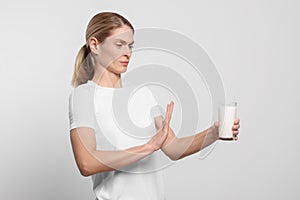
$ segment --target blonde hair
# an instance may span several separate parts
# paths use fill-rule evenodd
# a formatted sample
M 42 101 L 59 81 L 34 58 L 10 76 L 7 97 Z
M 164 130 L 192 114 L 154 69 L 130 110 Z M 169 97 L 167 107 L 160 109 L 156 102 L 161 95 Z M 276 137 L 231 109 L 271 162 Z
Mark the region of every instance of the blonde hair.
M 73 75 L 71 83 L 72 86 L 76 87 L 87 82 L 87 81 L 92 79 L 94 75 L 94 66 L 92 58 L 90 52 L 91 52 L 88 45 L 88 42 L 91 37 L 95 37 L 99 42 L 103 42 L 107 37 L 111 35 L 112 31 L 124 25 L 128 25 L 133 31 L 134 29 L 130 22 L 125 18 L 119 14 L 111 12 L 102 12 L 97 14 L 92 18 L 88 24 L 86 31 L 86 44 L 83 45 L 79 51 L 76 57 Z

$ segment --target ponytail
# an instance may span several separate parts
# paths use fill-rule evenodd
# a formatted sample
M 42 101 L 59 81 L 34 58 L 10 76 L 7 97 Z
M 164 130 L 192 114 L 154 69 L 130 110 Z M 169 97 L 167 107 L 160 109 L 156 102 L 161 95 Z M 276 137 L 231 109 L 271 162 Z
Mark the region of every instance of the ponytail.
M 75 63 L 73 75 L 71 83 L 72 86 L 76 87 L 87 82 L 89 80 L 94 76 L 94 65 L 92 61 L 92 57 L 91 57 L 89 48 L 85 45 L 83 45 L 79 51 L 76 58 Z

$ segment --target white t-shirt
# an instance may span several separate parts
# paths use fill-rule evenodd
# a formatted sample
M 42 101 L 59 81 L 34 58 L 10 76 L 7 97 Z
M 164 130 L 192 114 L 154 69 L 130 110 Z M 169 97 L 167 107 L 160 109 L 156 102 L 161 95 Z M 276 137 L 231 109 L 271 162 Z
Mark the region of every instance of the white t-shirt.
M 77 127 L 89 127 L 94 129 L 96 137 L 97 150 L 120 150 L 144 144 L 154 135 L 156 131 L 153 119 L 155 116 L 162 115 L 164 116 L 164 112 L 153 96 L 151 90 L 145 86 L 131 90 L 135 87 L 129 84 L 123 83 L 123 88 L 113 88 L 103 87 L 90 80 L 85 84 L 83 84 L 72 90 L 69 97 L 69 110 L 70 130 Z M 164 185 L 159 160 L 163 156 L 161 151 L 157 151 L 152 154 L 134 163 L 121 169 L 108 172 L 99 173 L 92 175 L 93 187 L 94 192 L 98 200 L 165 200 Z

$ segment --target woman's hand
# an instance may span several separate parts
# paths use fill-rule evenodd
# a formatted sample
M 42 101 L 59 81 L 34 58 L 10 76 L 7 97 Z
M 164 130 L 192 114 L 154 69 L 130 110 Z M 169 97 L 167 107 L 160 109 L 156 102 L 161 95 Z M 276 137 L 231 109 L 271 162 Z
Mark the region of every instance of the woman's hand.
M 239 130 L 240 126 L 240 119 L 236 118 L 238 119 L 235 119 L 234 124 L 232 128 L 233 134 L 233 139 L 236 140 L 238 139 Z
M 238 118 L 236 118 L 232 127 L 233 135 L 233 139 L 236 140 L 238 139 L 239 130 L 240 126 L 240 119 Z M 219 132 L 218 130 L 219 126 L 219 122 L 217 122 L 219 121 L 215 122 L 213 127 L 214 131 L 213 131 L 217 136 L 218 137 Z
M 160 149 L 164 143 L 169 133 L 170 126 L 169 128 L 169 126 L 171 118 L 174 105 L 174 103 L 172 100 L 171 103 L 167 105 L 166 114 L 166 115 L 161 128 L 158 131 L 151 139 L 147 144 L 155 151 Z

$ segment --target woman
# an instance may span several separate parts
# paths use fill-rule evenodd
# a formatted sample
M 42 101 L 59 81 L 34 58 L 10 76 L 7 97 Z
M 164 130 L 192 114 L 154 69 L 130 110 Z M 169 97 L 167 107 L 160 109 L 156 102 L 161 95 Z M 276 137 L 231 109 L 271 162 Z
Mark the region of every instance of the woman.
M 108 12 L 103 12 L 94 16 L 88 24 L 86 32 L 86 43 L 80 50 L 76 59 L 72 85 L 76 88 L 70 93 L 69 106 L 70 134 L 73 151 L 77 166 L 83 176 L 91 176 L 94 184 L 93 189 L 98 200 L 111 199 L 129 199 L 158 200 L 165 199 L 161 174 L 159 170 L 149 172 L 149 166 L 153 167 L 157 161 L 153 155 L 160 150 L 172 160 L 177 160 L 197 152 L 218 140 L 218 122 L 208 129 L 189 137 L 177 138 L 170 126 L 170 122 L 174 105 L 172 101 L 166 106 L 165 118 L 159 113 L 154 116 L 155 128 L 150 139 L 138 139 L 125 134 L 120 129 L 114 120 L 111 106 L 113 94 L 124 89 L 124 84 L 121 79 L 121 74 L 126 72 L 128 63 L 131 57 L 132 51 L 134 29 L 128 20 L 116 13 Z M 142 89 L 140 95 L 145 98 L 146 106 L 151 106 L 157 103 L 148 89 Z M 233 128 L 233 134 L 237 140 L 240 119 L 236 119 Z M 148 173 L 134 173 L 143 171 Z

